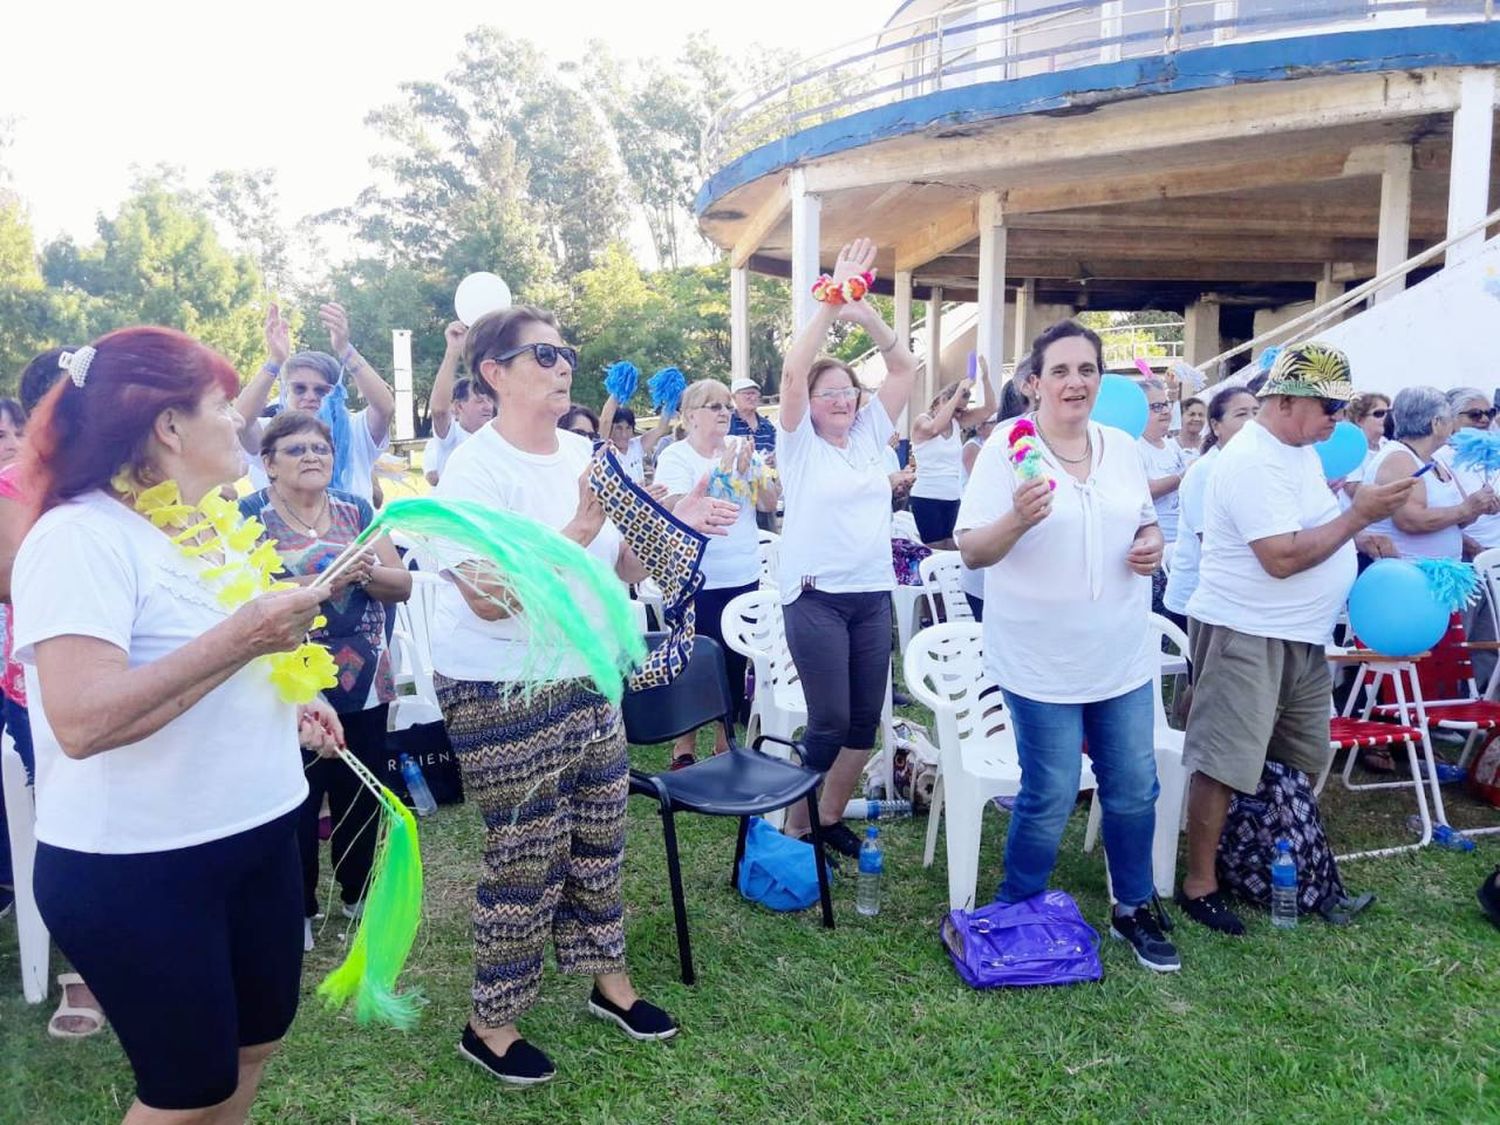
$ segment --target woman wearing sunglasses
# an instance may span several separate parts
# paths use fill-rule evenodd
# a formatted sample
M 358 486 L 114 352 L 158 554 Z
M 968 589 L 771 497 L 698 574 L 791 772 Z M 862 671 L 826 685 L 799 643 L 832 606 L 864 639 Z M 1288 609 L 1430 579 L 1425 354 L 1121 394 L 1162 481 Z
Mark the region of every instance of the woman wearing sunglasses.
M 241 512 L 263 523 L 292 582 L 310 584 L 373 520 L 373 510 L 366 500 L 330 487 L 335 454 L 329 427 L 314 414 L 292 409 L 269 421 L 262 434 L 261 459 L 268 487 L 239 501 Z M 333 582 L 331 594 L 319 609 L 327 624 L 313 631 L 311 638 L 329 649 L 339 666 L 339 684 L 323 693 L 343 723 L 348 751 L 376 773 L 383 772 L 388 708 L 395 692 L 385 627 L 388 608 L 411 597 L 412 579 L 387 538 L 382 535 L 367 553 Z M 317 754 L 303 750 L 303 765 L 310 790 L 301 810 L 298 832 L 302 866 L 305 949 L 313 948 L 313 920 L 319 913 L 319 817 L 326 794 L 332 819 L 331 856 L 345 917 L 357 918 L 372 865 L 379 821 L 376 800 L 348 767 L 335 760 L 332 749 Z
M 755 441 L 751 436 L 728 438 L 733 408 L 729 388 L 715 379 L 702 379 L 686 388 L 679 408 L 686 425 L 686 436 L 659 452 L 653 483 L 665 490 L 662 502 L 670 511 L 708 473 L 723 472 L 738 489 L 738 516 L 726 535 L 709 541 L 702 562 L 705 582 L 695 599 L 696 630 L 716 641 L 723 652 L 735 718 L 743 722 L 749 717 L 745 695 L 746 659 L 724 643 L 722 628 L 723 609 L 733 598 L 758 588 L 760 573 L 759 539 L 756 512 L 775 512 L 781 491 L 774 477 L 754 464 Z M 673 768 L 693 764 L 696 734 L 690 732 L 679 739 L 673 751 Z M 727 748 L 723 726 L 715 723 L 716 753 Z
M 595 443 L 601 440 L 598 416 L 587 406 L 574 403 L 558 421 L 558 428 L 580 435 Z
M 1342 506 L 1346 507 L 1365 478 L 1365 474 L 1377 453 L 1386 444 L 1391 403 L 1388 396 L 1375 392 L 1362 392 L 1354 396 L 1346 410 L 1346 418 L 1360 428 L 1367 442 L 1367 452 L 1361 465 L 1344 477 Z
M 890 673 L 893 572 L 891 549 L 891 485 L 883 453 L 914 387 L 916 363 L 905 343 L 863 298 L 839 303 L 822 299 L 787 353 L 783 368 L 776 456 L 787 498 L 780 545 L 780 587 L 788 646 L 803 686 L 808 708 L 804 763 L 826 775 L 819 805 L 823 841 L 848 856 L 858 856 L 860 842 L 841 817 L 873 747 Z M 887 374 L 877 393 L 862 405 L 860 387 L 848 364 L 817 354 L 836 319 L 852 323 L 868 332 L 886 365 Z M 831 282 L 844 296 L 860 291 L 859 279 L 874 266 L 876 248 L 868 239 L 859 239 L 841 249 Z M 788 809 L 785 831 L 797 837 L 810 831 L 807 811 L 801 803 Z
M 1475 491 L 1467 493 L 1453 473 L 1439 461 L 1435 461 L 1435 453 L 1446 444 L 1454 429 L 1454 412 L 1446 395 L 1433 386 L 1414 386 L 1399 390 L 1391 406 L 1394 438 L 1379 451 L 1366 469 L 1365 479 L 1381 485 L 1410 476 L 1431 463 L 1433 467 L 1419 479 L 1402 506 L 1391 517 L 1370 525 L 1369 531 L 1389 536 L 1400 558 L 1462 558 L 1464 530 L 1482 516 L 1500 511 L 1500 501 L 1490 485 L 1481 481 Z

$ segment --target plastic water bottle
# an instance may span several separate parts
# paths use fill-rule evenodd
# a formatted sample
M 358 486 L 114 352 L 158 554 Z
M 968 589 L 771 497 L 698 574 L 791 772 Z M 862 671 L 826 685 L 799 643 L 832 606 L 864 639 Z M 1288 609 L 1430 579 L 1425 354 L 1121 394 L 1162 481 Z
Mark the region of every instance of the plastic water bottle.
M 426 782 L 419 765 L 407 754 L 400 754 L 399 761 L 402 776 L 415 807 L 416 815 L 424 817 L 436 811 L 437 805 Z
M 1297 896 L 1298 890 L 1297 867 L 1291 852 L 1291 842 L 1284 839 L 1277 841 L 1277 853 L 1271 867 L 1271 918 L 1273 926 L 1286 929 L 1296 928 L 1298 917 Z
M 867 828 L 866 837 L 859 854 L 859 868 L 856 905 L 858 913 L 868 916 L 879 914 L 880 885 L 883 868 L 883 854 L 878 841 L 878 828 L 872 825 Z
M 852 798 L 847 803 L 843 814 L 845 818 L 876 820 L 882 817 L 889 819 L 914 815 L 911 802 L 903 799 Z

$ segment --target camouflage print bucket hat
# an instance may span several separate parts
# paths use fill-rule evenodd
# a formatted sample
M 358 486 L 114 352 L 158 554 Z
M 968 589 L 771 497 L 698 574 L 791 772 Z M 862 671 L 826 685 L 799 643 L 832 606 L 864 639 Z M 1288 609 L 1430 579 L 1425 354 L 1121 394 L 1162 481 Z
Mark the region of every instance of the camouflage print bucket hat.
M 1265 384 L 1259 392 L 1259 397 L 1278 395 L 1319 398 L 1347 402 L 1354 396 L 1349 360 L 1341 350 L 1322 343 L 1306 342 L 1283 348 L 1276 357 Z

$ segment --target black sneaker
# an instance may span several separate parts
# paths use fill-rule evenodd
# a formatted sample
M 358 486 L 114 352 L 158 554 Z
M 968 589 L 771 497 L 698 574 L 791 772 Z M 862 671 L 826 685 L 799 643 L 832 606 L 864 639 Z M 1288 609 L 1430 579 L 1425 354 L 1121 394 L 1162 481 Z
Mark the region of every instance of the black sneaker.
M 1146 968 L 1156 972 L 1175 972 L 1180 970 L 1181 964 L 1176 948 L 1165 936 L 1165 931 L 1171 927 L 1158 902 L 1141 904 L 1129 915 L 1112 914 L 1110 932 L 1112 937 L 1129 942 L 1134 950 L 1137 961 Z
M 522 1038 L 512 1042 L 503 1055 L 496 1055 L 470 1025 L 466 1025 L 457 1048 L 460 1055 L 479 1066 L 501 1081 L 512 1085 L 535 1085 L 551 1080 L 555 1074 L 555 1067 L 544 1053 Z
M 1173 900 L 1189 918 L 1214 931 L 1233 936 L 1242 936 L 1245 932 L 1244 924 L 1228 903 L 1221 890 L 1191 899 L 1179 888 Z
M 1497 866 L 1491 876 L 1483 882 L 1476 892 L 1478 900 L 1484 912 L 1496 926 L 1500 928 L 1500 866 Z
M 826 846 L 850 858 L 858 858 L 863 842 L 842 820 L 830 825 L 821 826 L 821 837 Z
M 615 1023 L 628 1035 L 634 1039 L 644 1041 L 669 1039 L 679 1033 L 678 1025 L 665 1011 L 639 998 L 628 1011 L 620 1008 L 604 996 L 596 985 L 589 996 L 588 1009 L 595 1016 Z

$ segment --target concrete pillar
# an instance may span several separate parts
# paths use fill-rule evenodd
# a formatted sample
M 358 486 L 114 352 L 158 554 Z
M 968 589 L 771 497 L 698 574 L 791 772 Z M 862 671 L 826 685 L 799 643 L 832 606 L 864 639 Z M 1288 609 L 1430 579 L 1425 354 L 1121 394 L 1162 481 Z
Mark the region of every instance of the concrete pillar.
M 395 403 L 394 430 L 395 439 L 400 441 L 411 440 L 415 437 L 415 411 L 410 330 L 396 329 L 392 331 L 392 366 Z
M 914 404 L 919 412 L 923 412 L 942 384 L 941 358 L 942 342 L 942 315 L 943 293 L 941 286 L 933 286 L 927 303 L 926 340 L 926 359 L 923 378 L 919 381 L 920 393 L 914 397 Z
M 1412 146 L 1408 144 L 1396 144 L 1383 147 L 1384 163 L 1382 174 L 1376 269 L 1378 275 L 1404 262 L 1408 256 L 1411 203 L 1412 171 Z M 1407 282 L 1403 276 L 1378 289 L 1372 296 L 1371 304 L 1377 304 L 1403 292 Z
M 1447 232 L 1449 238 L 1485 217 L 1490 211 L 1489 198 L 1493 126 L 1496 92 L 1496 79 L 1494 70 L 1472 70 L 1464 73 L 1460 81 L 1460 106 L 1453 118 L 1453 140 L 1450 172 Z M 1446 254 L 1446 265 L 1453 266 L 1477 254 L 1485 242 L 1485 232 L 1480 230 L 1449 248 Z
M 1007 237 L 998 193 L 987 192 L 980 196 L 979 209 L 978 313 L 976 327 L 976 353 L 984 359 L 989 372 L 992 390 L 997 394 L 1001 380 L 1005 311 L 1005 272 Z
M 750 374 L 750 346 L 749 279 L 747 267 L 730 268 L 731 358 L 731 379 L 748 378 Z
M 911 347 L 912 325 L 912 270 L 897 270 L 893 277 L 893 288 L 894 308 L 893 329 L 897 339 L 907 346 Z M 911 412 L 909 405 L 903 412 L 896 429 L 905 437 L 909 437 Z
M 1016 293 L 1013 350 L 1012 354 L 1015 363 L 1019 364 L 1029 353 L 1032 340 L 1036 334 L 1035 320 L 1036 302 L 1036 280 L 1028 278 L 1024 280 Z
M 821 198 L 806 191 L 804 175 L 802 169 L 793 169 L 789 178 L 792 223 L 791 284 L 793 296 L 794 331 L 800 331 L 812 318 L 816 303 L 810 289 L 820 273 L 820 228 Z
M 1222 340 L 1220 330 L 1220 305 L 1216 300 L 1202 298 L 1185 309 L 1184 340 L 1184 351 L 1187 362 L 1194 365 L 1201 364 L 1219 353 L 1222 349 Z
M 1332 263 L 1325 263 L 1323 277 L 1316 283 L 1314 300 L 1315 306 L 1321 306 L 1327 304 L 1343 295 L 1345 288 L 1344 284 L 1334 279 L 1334 268 Z

